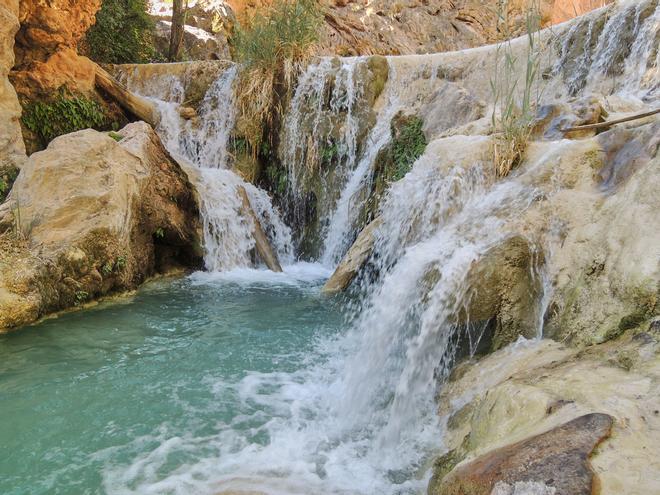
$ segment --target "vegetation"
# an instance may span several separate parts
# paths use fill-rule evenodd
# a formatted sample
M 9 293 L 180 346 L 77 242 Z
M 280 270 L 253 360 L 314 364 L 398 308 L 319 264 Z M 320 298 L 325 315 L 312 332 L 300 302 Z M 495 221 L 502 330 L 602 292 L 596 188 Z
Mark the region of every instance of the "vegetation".
M 240 91 L 237 99 L 243 125 L 242 132 L 255 153 L 261 145 L 264 126 L 270 123 L 273 107 L 277 99 L 276 95 L 278 87 L 287 92 L 318 39 L 323 16 L 317 2 L 313 0 L 276 0 L 270 8 L 258 11 L 246 25 L 238 25 L 231 40 L 235 57 L 243 67 L 239 80 Z
M 62 91 L 53 101 L 39 101 L 27 104 L 24 108 L 22 119 L 23 124 L 39 138 L 43 145 L 47 145 L 52 139 L 61 135 L 89 128 L 102 128 L 109 125 L 109 121 L 99 103 L 83 96 L 71 96 Z
M 103 63 L 144 63 L 152 61 L 156 58 L 156 54 L 153 41 L 154 23 L 147 13 L 148 5 L 148 0 L 104 0 L 101 7 L 96 16 L 96 22 L 87 33 L 85 41 L 85 47 L 93 60 Z
M 494 146 L 494 160 L 498 176 L 503 177 L 518 165 L 526 148 L 531 132 L 531 126 L 538 97 L 533 99 L 534 86 L 539 76 L 540 62 L 540 45 L 539 35 L 541 20 L 539 0 L 531 0 L 525 16 L 528 46 L 524 80 L 520 80 L 518 59 L 511 46 L 507 2 L 501 3 L 501 9 L 497 12 L 499 29 L 507 40 L 497 46 L 494 73 L 490 81 L 494 102 L 492 122 L 497 134 Z
M 404 177 L 414 163 L 423 153 L 427 144 L 426 138 L 422 130 L 423 122 L 418 116 L 412 116 L 403 120 L 399 129 L 395 131 L 392 143 L 393 166 L 387 175 L 387 179 L 391 182 L 396 181 Z
M 276 0 L 271 8 L 260 11 L 253 17 L 247 27 L 239 25 L 236 30 L 232 39 L 235 55 L 238 61 L 251 68 L 274 69 L 283 61 L 288 59 L 296 61 L 304 59 L 307 55 L 311 46 L 318 41 L 318 34 L 323 17 L 317 2 L 313 0 Z
M 0 176 L 0 203 L 4 202 L 10 190 L 13 183 L 18 175 L 19 169 L 15 167 L 12 167 L 2 172 Z

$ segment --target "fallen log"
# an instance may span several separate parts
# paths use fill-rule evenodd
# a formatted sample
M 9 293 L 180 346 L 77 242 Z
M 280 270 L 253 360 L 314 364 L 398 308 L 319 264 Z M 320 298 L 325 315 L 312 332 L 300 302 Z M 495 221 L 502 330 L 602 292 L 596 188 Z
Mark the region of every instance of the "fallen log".
M 251 218 L 254 228 L 253 234 L 257 253 L 271 271 L 278 272 L 283 271 L 276 255 L 270 244 L 258 218 L 252 208 L 246 191 L 244 187 L 238 186 L 238 193 L 241 199 L 244 212 Z
M 158 123 L 158 113 L 156 109 L 156 105 L 148 99 L 137 95 L 130 91 L 105 70 L 97 65 L 95 73 L 95 84 L 118 103 L 122 108 L 139 119 L 148 123 L 153 127 L 156 127 Z M 195 117 L 197 114 L 195 109 L 189 107 L 181 106 L 178 110 L 180 116 L 184 119 L 189 120 Z
M 566 133 L 570 132 L 588 130 L 605 129 L 617 124 L 635 120 L 651 116 L 655 114 L 660 113 L 660 108 L 647 112 L 630 116 L 615 120 L 584 125 L 566 128 L 561 130 L 561 132 Z

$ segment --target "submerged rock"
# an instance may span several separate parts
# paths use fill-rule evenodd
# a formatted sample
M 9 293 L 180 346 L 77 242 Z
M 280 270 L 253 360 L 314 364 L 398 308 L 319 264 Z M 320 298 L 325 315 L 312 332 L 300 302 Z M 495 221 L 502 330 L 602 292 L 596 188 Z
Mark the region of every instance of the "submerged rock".
M 488 495 L 492 493 L 503 494 L 511 493 L 519 483 L 535 483 L 541 487 L 554 488 L 550 493 L 557 495 L 591 495 L 596 484 L 593 479 L 594 474 L 588 460 L 589 456 L 597 445 L 610 435 L 613 420 L 610 415 L 594 413 L 581 416 L 546 432 L 507 446 L 499 448 L 455 469 L 443 480 L 438 488 L 428 492 L 433 495 Z
M 134 288 L 149 276 L 181 267 L 196 267 L 201 265 L 200 231 L 197 202 L 193 188 L 184 172 L 165 150 L 156 134 L 146 123 L 127 125 L 115 138 L 92 130 L 81 131 L 55 139 L 45 151 L 33 154 L 24 165 L 7 200 L 0 208 L 0 230 L 4 243 L 13 243 L 14 250 L 5 254 L 0 270 L 0 329 L 26 324 L 50 312 L 82 304 L 105 294 Z

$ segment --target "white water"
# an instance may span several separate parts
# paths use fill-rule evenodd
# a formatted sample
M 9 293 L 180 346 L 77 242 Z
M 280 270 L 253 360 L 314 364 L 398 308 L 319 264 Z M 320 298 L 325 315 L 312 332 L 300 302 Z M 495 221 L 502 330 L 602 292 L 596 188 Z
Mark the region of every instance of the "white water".
M 541 194 L 532 185 L 551 172 L 555 158 L 552 151 L 504 181 L 494 181 L 489 161 L 459 159 L 457 150 L 478 149 L 486 144 L 487 137 L 456 137 L 432 143 L 405 178 L 392 185 L 381 207 L 382 224 L 376 234 L 378 281 L 366 283 L 351 322 L 339 337 L 320 340 L 304 367 L 288 373 L 249 373 L 237 383 L 215 382 L 211 385 L 217 399 L 236 393 L 245 403 L 255 403 L 274 413 L 251 433 L 268 439 L 254 442 L 243 426 L 256 418 L 244 417 L 206 437 L 183 434 L 173 438 L 159 432 L 148 438 L 137 439 L 135 444 L 157 442 L 158 448 L 137 457 L 128 471 L 105 472 L 106 483 L 117 493 L 216 493 L 225 490 L 258 490 L 270 494 L 398 494 L 423 492 L 429 479 L 429 459 L 442 448 L 442 429 L 433 399 L 439 379 L 447 374 L 456 351 L 458 326 L 455 317 L 466 310 L 473 296 L 469 270 L 491 249 L 519 233 L 509 227 Z M 274 287 L 327 276 L 331 267 L 346 248 L 356 209 L 352 201 L 367 182 L 374 157 L 389 138 L 389 124 L 399 105 L 395 94 L 403 85 L 393 74 L 386 90 L 387 100 L 360 156 L 355 143 L 355 105 L 353 76 L 358 59 L 350 59 L 335 74 L 326 58 L 302 77 L 287 120 L 285 157 L 294 196 L 306 169 L 309 152 L 319 145 L 303 139 L 303 119 L 312 119 L 314 131 L 325 137 L 322 103 L 330 74 L 337 92 L 330 95 L 331 111 L 345 117 L 340 139 L 340 197 L 328 207 L 322 267 L 317 264 L 295 264 L 279 275 L 242 268 L 228 273 L 199 275 L 252 282 L 265 280 Z M 249 266 L 250 243 L 245 222 L 236 212 L 237 204 L 231 193 L 236 176 L 221 168 L 201 170 L 208 190 L 202 189 L 210 270 Z M 290 241 L 265 196 L 254 187 L 247 190 L 262 219 L 271 213 L 272 236 L 280 254 L 290 252 Z M 594 54 L 584 52 L 584 60 L 594 60 L 594 71 L 605 72 L 613 43 L 600 38 L 615 37 L 623 25 L 614 15 L 599 38 Z M 166 471 L 167 457 L 182 452 L 197 452 L 202 444 L 207 453 L 173 473 Z M 647 63 L 629 59 L 625 70 L 639 75 L 637 84 L 646 83 Z M 630 51 L 648 59 L 653 48 L 638 36 Z M 546 279 L 540 304 L 537 334 L 542 335 L 542 316 L 549 299 Z M 636 30 L 649 34 L 657 30 L 657 11 Z M 185 141 L 166 139 L 172 148 L 185 155 Z M 591 85 L 602 84 L 602 75 L 588 77 Z M 478 330 L 469 345 L 473 351 L 480 336 Z M 214 130 L 221 140 L 230 134 Z M 569 80 L 579 90 L 576 77 Z M 566 144 L 557 142 L 554 152 Z
M 207 91 L 198 111 L 198 119 L 186 121 L 179 116 L 178 109 L 184 98 L 184 90 L 179 80 L 167 77 L 166 84 L 155 84 L 147 96 L 156 103 L 159 114 L 158 132 L 168 151 L 182 163 L 199 169 L 199 179 L 196 184 L 200 200 L 200 211 L 204 230 L 205 252 L 205 267 L 211 271 L 224 271 L 236 268 L 252 266 L 251 254 L 254 246 L 252 219 L 245 216 L 237 189 L 242 186 L 246 191 L 251 205 L 281 262 L 285 264 L 291 263 L 294 256 L 290 229 L 285 225 L 266 192 L 245 181 L 229 169 L 231 156 L 228 148 L 236 117 L 234 90 L 237 72 L 236 66 L 231 66 L 220 75 Z M 131 86 L 130 77 L 126 84 Z

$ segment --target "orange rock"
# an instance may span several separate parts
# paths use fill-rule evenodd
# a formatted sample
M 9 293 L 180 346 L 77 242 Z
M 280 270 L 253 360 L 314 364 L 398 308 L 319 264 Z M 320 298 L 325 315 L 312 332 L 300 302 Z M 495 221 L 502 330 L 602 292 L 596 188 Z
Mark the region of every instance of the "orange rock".
M 553 7 L 551 20 L 552 24 L 564 22 L 573 18 L 584 14 L 590 11 L 604 6 L 612 2 L 612 0 L 555 0 Z

